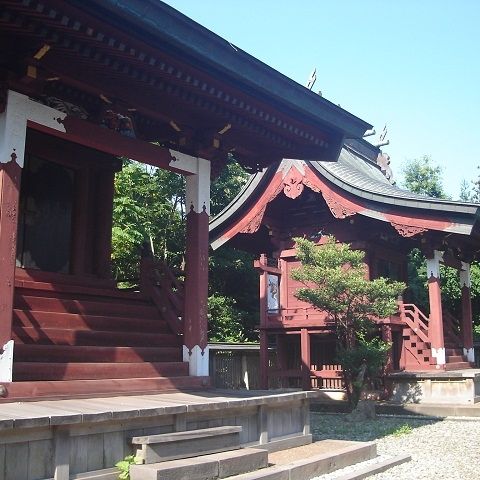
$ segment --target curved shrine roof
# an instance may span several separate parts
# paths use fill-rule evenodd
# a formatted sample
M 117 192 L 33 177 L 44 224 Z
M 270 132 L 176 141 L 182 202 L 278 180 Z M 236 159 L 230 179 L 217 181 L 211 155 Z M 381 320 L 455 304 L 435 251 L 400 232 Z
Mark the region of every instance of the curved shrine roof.
M 270 195 L 270 202 L 283 188 L 272 188 L 272 183 L 278 182 L 280 172 L 285 186 L 289 171 L 294 167 L 304 175 L 303 183 L 314 190 L 322 193 L 334 216 L 344 218 L 355 213 L 391 223 L 402 236 L 412 236 L 425 230 L 434 230 L 467 235 L 471 234 L 480 212 L 480 205 L 436 198 L 410 192 L 394 185 L 385 177 L 380 168 L 375 162 L 349 145 L 344 145 L 337 162 L 290 160 L 284 159 L 280 164 L 274 165 L 250 177 L 246 185 L 233 201 L 210 222 L 212 248 L 217 248 L 242 230 L 235 232 L 235 222 L 239 223 L 265 197 L 264 193 L 268 189 L 276 192 L 274 196 Z M 338 207 L 339 203 L 344 205 L 336 213 L 333 203 Z M 227 231 L 229 236 L 225 237 Z

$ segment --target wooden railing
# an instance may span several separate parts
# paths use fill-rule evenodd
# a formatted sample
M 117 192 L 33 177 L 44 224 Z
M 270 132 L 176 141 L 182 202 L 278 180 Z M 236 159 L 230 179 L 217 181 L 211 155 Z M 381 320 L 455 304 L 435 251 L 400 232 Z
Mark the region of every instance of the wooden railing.
M 429 320 L 427 316 L 414 304 L 406 304 L 400 301 L 399 308 L 401 318 L 407 325 L 423 342 L 428 343 L 430 342 L 429 333 Z
M 284 308 L 273 311 L 267 311 L 267 320 L 268 324 L 282 324 L 282 326 L 306 326 L 310 325 L 319 327 L 324 326 L 332 326 L 334 323 L 325 312 L 323 312 L 311 307 L 304 308 L 301 307 L 297 308 Z
M 179 334 L 183 333 L 184 297 L 184 291 L 183 284 L 174 274 L 168 265 L 164 261 L 154 258 L 150 255 L 146 255 L 141 258 L 140 277 L 140 291 L 150 298 L 161 313 L 164 319 L 175 333 Z
M 459 320 L 455 317 L 447 310 L 444 308 L 442 313 L 443 319 L 444 330 L 445 342 L 452 343 L 456 347 L 462 346 L 462 341 L 460 335 L 460 324 Z

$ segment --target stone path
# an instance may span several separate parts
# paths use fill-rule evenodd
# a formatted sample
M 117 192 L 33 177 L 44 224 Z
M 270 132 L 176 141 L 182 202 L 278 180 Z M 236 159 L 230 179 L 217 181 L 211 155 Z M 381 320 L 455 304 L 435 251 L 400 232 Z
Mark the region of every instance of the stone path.
M 324 414 L 312 413 L 311 418 L 312 431 L 315 440 L 332 439 L 355 441 L 376 441 L 380 460 L 402 454 L 410 454 L 412 458 L 410 462 L 394 467 L 383 473 L 367 477 L 372 480 L 429 480 L 433 479 L 464 480 L 476 480 L 480 478 L 480 418 L 461 418 L 433 419 L 427 420 L 415 418 L 380 416 L 377 420 L 362 422 L 353 425 L 344 421 L 344 414 Z M 332 480 L 339 477 L 345 470 L 319 477 L 315 480 Z

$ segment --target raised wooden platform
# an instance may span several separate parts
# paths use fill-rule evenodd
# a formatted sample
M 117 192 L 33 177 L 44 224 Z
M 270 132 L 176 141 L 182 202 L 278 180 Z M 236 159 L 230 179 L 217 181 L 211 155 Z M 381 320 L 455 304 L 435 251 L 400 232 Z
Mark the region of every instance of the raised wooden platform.
M 70 476 L 85 472 L 111 468 L 117 462 L 133 452 L 134 447 L 129 440 L 134 437 L 205 428 L 219 427 L 225 425 L 241 426 L 240 444 L 244 446 L 263 445 L 271 451 L 311 443 L 311 437 L 309 429 L 309 399 L 317 396 L 317 392 L 292 392 L 250 391 L 237 392 L 209 390 L 189 393 L 176 392 L 165 394 L 125 396 L 105 398 L 78 399 L 0 404 L 0 479 L 45 479 L 68 480 Z

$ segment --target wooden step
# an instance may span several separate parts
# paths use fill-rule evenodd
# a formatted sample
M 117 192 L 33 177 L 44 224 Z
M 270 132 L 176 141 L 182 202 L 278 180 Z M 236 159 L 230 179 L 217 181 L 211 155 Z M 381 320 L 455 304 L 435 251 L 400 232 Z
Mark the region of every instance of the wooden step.
M 450 357 L 451 356 L 462 356 L 463 354 L 463 349 L 461 348 L 446 348 L 446 355 Z
M 111 346 L 80 346 L 58 345 L 15 344 L 15 361 L 26 362 L 42 362 L 46 361 L 57 362 L 118 362 L 122 363 L 143 362 L 154 362 L 171 361 L 176 362 L 182 360 L 182 352 L 179 346 L 166 347 L 133 347 Z
M 144 300 L 145 298 L 140 292 L 130 291 L 113 288 L 110 286 L 102 286 L 80 285 L 64 283 L 53 283 L 24 280 L 15 280 L 16 292 L 24 295 L 43 296 L 56 296 L 60 294 L 78 295 L 106 297 L 113 299 L 138 300 Z
M 12 330 L 14 342 L 29 344 L 33 344 L 78 345 L 107 346 L 146 346 L 151 347 L 172 346 L 176 346 L 180 345 L 180 337 L 173 334 L 159 333 L 160 334 L 129 332 L 120 332 L 85 330 L 63 329 L 39 329 L 31 327 L 22 327 L 13 325 Z
M 472 363 L 464 361 L 460 362 L 454 362 L 450 363 L 450 362 L 445 365 L 445 369 L 446 371 L 459 370 L 469 369 L 474 368 L 475 365 Z
M 88 315 L 69 313 L 35 311 L 14 309 L 13 321 L 15 325 L 23 327 L 69 329 L 82 330 L 123 331 L 145 332 L 166 333 L 170 331 L 165 321 L 159 319 L 151 320 L 135 317 Z
M 235 426 L 223 426 L 194 430 L 184 431 L 171 433 L 133 437 L 130 442 L 137 447 L 136 456 L 143 459 L 144 463 L 147 464 L 191 457 L 240 448 L 240 434 L 243 427 Z
M 137 363 L 67 363 L 33 362 L 15 362 L 13 368 L 13 378 L 15 382 L 19 381 L 46 380 L 75 380 L 125 378 L 143 378 L 166 377 L 170 376 L 177 377 L 188 375 L 188 363 L 184 362 L 163 362 L 151 363 L 147 362 Z
M 16 401 L 32 401 L 42 399 L 50 399 L 104 397 L 123 395 L 135 395 L 151 393 L 160 393 L 168 391 L 187 390 L 200 390 L 206 388 L 210 385 L 210 377 L 198 377 L 183 376 L 179 377 L 172 377 L 113 379 L 56 381 L 43 381 L 0 383 L 7 389 L 6 397 L 0 397 L 0 403 Z
M 159 314 L 157 309 L 152 305 L 145 303 L 137 304 L 133 302 L 116 302 L 93 300 L 80 300 L 65 298 L 34 296 L 16 296 L 14 306 L 16 309 L 49 312 L 71 313 L 75 314 L 96 315 L 118 316 L 127 317 L 131 316 L 147 319 L 157 319 Z
M 262 469 L 268 466 L 268 454 L 267 450 L 256 448 L 244 448 L 244 449 L 233 451 L 225 451 L 214 454 L 198 456 L 187 461 L 183 460 L 175 460 L 159 463 L 143 465 L 133 465 L 130 469 L 130 476 L 131 480 L 176 480 L 181 479 L 198 480 L 211 479 L 209 480 L 221 479 L 246 473 Z M 289 478 L 288 474 L 283 476 L 273 477 L 279 479 Z
M 447 358 L 447 363 L 452 363 L 465 362 L 466 360 L 463 355 L 448 355 Z

